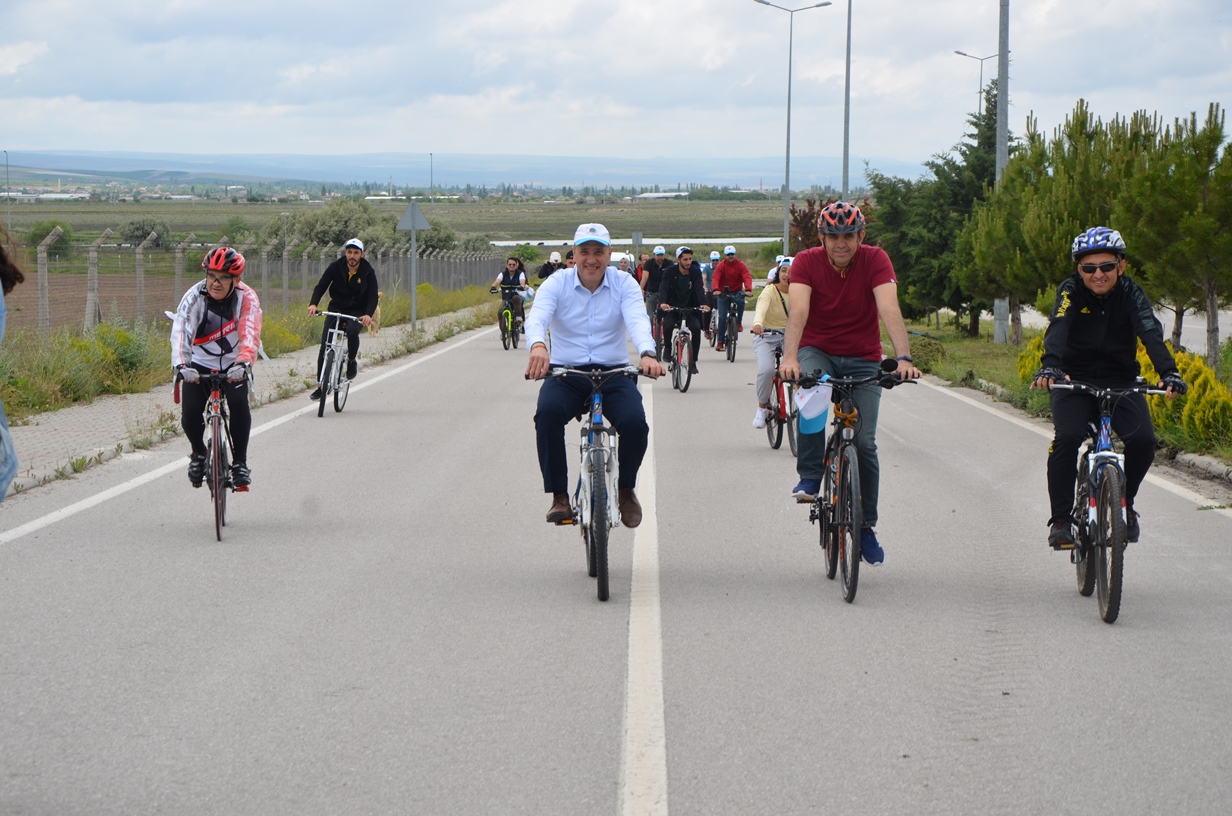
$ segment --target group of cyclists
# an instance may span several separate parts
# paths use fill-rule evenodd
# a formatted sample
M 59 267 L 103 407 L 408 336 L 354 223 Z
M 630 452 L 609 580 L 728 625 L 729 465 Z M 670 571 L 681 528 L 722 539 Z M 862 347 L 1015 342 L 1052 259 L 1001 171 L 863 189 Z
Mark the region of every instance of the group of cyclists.
M 653 377 L 665 374 L 650 319 L 663 317 L 665 338 L 683 316 L 694 333 L 694 360 L 705 329 L 697 316 L 715 308 L 726 314 L 725 292 L 752 292 L 751 275 L 730 244 L 706 269 L 689 246 L 678 247 L 672 262 L 661 245 L 635 269 L 611 265 L 611 235 L 602 224 L 581 224 L 565 259 L 556 252 L 538 272 L 542 283 L 527 316 L 517 303 L 530 354 L 525 374 L 535 379 L 560 366 L 596 370 L 628 365 L 627 337 L 635 343 L 640 373 Z M 804 376 L 866 377 L 883 369 L 882 326 L 890 340 L 897 377 L 919 379 L 898 300 L 896 275 L 886 251 L 867 244 L 864 213 L 850 202 L 833 202 L 822 209 L 817 220 L 822 245 L 779 260 L 758 302 L 752 329 L 757 365 L 755 427 L 764 427 L 776 352 L 782 354 L 777 373 L 787 381 Z M 1033 387 L 1046 389 L 1069 378 L 1108 388 L 1132 385 L 1141 372 L 1135 349 L 1141 340 L 1170 398 L 1187 391 L 1145 292 L 1126 275 L 1126 246 L 1119 232 L 1102 226 L 1083 231 L 1071 244 L 1074 272 L 1059 285 Z M 232 477 L 236 487 L 252 483 L 248 460 L 250 368 L 259 351 L 262 314 L 256 292 L 241 281 L 246 259 L 232 247 L 211 249 L 201 264 L 206 278 L 186 292 L 176 312 L 171 335 L 172 363 L 182 387 L 182 424 L 191 447 L 189 481 L 199 488 L 206 473 L 201 373 L 226 371 L 234 457 Z M 1055 433 L 1047 461 L 1049 546 L 1073 549 L 1072 513 L 1078 448 L 1098 407 L 1090 395 L 1054 389 L 1050 395 Z M 544 491 L 553 497 L 546 520 L 556 523 L 570 513 L 564 434 L 566 424 L 583 412 L 589 389 L 572 380 L 548 379 L 540 390 L 534 419 Z M 642 511 L 634 490 L 649 431 L 640 393 L 629 379 L 613 377 L 602 386 L 606 416 L 619 435 L 619 511 L 624 526 L 638 527 Z M 358 317 L 348 335 L 348 378 L 356 376 L 359 325 L 368 325 L 377 304 L 377 278 L 358 238 L 344 246 L 344 257 L 328 266 L 313 292 L 308 312 L 312 316 L 327 289 L 333 311 Z M 881 388 L 871 384 L 855 389 L 853 397 L 861 419 L 856 437 L 863 516 L 860 551 L 867 562 L 880 565 L 886 556 L 874 530 L 878 519 L 879 465 L 876 437 Z M 1155 438 L 1144 396 L 1134 393 L 1115 402 L 1112 426 L 1125 445 L 1127 540 L 1136 542 L 1141 532 L 1135 498 L 1154 456 Z M 814 501 L 822 484 L 825 431 L 798 434 L 797 483 L 790 493 L 797 501 Z M 523 261 L 511 256 L 492 287 L 529 289 Z M 322 354 L 329 330 L 328 322 L 322 335 Z

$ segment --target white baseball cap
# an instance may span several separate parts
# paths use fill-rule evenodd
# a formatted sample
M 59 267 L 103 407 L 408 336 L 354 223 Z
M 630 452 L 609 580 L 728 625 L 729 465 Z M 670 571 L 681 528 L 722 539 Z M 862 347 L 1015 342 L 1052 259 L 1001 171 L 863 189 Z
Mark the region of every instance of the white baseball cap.
M 768 283 L 772 283 L 777 280 L 777 276 L 778 266 L 769 271 L 767 275 L 767 279 Z
M 736 255 L 736 250 L 733 245 L 728 245 L 724 247 L 724 255 Z
M 655 255 L 661 255 L 665 254 L 665 247 L 661 245 L 654 246 L 653 253 Z
M 559 251 L 554 251 L 550 253 L 549 260 L 551 262 L 561 262 L 561 255 Z
M 785 256 L 781 254 L 777 255 L 776 256 L 776 264 L 778 264 L 782 262 Z
M 600 243 L 606 246 L 610 246 L 610 235 L 607 229 L 604 225 L 596 223 L 581 224 L 575 232 L 574 241 L 575 246 L 582 243 L 591 242 L 595 242 Z
M 721 257 L 720 253 L 716 250 L 717 251 L 711 251 L 710 256 L 710 260 L 719 260 Z
M 364 245 L 360 239 L 356 238 L 352 238 L 346 242 L 343 246 L 344 251 L 348 247 L 355 247 L 364 253 Z

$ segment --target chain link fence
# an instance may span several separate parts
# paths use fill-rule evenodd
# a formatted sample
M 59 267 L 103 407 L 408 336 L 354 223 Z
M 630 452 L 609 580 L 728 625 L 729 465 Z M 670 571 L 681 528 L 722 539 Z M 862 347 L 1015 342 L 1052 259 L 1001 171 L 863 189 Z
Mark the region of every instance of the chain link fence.
M 164 311 L 174 311 L 187 288 L 202 280 L 200 262 L 214 246 L 231 245 L 225 237 L 217 243 L 198 243 L 192 235 L 180 243 L 157 247 L 154 233 L 138 246 L 109 243 L 109 230 L 92 243 L 56 254 L 51 251 L 61 236 L 58 227 L 37 247 L 17 248 L 26 255 L 26 282 L 6 297 L 9 329 L 34 329 L 45 335 L 66 325 L 88 331 L 102 321 L 147 321 L 159 319 Z M 243 280 L 259 294 L 264 312 L 270 313 L 305 304 L 327 265 L 343 255 L 341 246 L 310 243 L 281 249 L 281 241 L 261 247 L 251 241 L 235 246 L 247 259 Z M 382 292 L 409 291 L 414 263 L 418 284 L 431 284 L 437 290 L 458 290 L 472 285 L 489 286 L 499 273 L 505 256 L 495 253 L 469 253 L 426 250 L 413 260 L 409 242 L 368 246 L 365 256 L 376 270 Z

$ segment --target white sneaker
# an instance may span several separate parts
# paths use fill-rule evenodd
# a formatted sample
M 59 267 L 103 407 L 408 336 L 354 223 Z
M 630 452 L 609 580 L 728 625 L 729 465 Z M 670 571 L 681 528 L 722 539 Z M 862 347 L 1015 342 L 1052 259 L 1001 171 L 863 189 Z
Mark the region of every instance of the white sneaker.
M 758 407 L 754 417 L 753 426 L 756 429 L 764 429 L 766 426 L 766 422 L 768 415 L 768 409 Z

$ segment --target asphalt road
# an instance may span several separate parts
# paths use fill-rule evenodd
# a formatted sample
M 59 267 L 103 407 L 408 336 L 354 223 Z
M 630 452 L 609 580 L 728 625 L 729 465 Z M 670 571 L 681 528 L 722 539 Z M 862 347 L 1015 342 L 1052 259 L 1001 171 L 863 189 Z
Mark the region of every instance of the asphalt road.
M 576 531 L 546 525 L 531 419 L 538 386 L 523 381 L 524 351 L 506 352 L 489 329 L 364 373 L 344 413 L 317 418 L 308 402 L 277 403 L 255 412 L 252 493 L 233 497 L 223 542 L 215 542 L 207 494 L 186 485 L 182 438 L 5 502 L 0 523 L 0 814 L 536 814 L 1227 813 L 1232 796 L 1232 512 L 1154 474 L 1139 497 L 1144 539 L 1129 548 L 1121 619 L 1104 625 L 1092 599 L 1079 597 L 1068 559 L 1045 546 L 1047 428 L 973 395 L 923 383 L 884 394 L 881 415 L 881 536 L 888 563 L 864 570 L 854 605 L 824 575 L 816 529 L 789 496 L 795 463 L 751 428 L 753 361 L 747 341 L 734 365 L 705 349 L 692 389 L 682 396 L 666 380 L 642 386 L 652 413 L 652 450 L 640 482 L 646 523 L 612 532 L 612 601 L 598 603 Z

